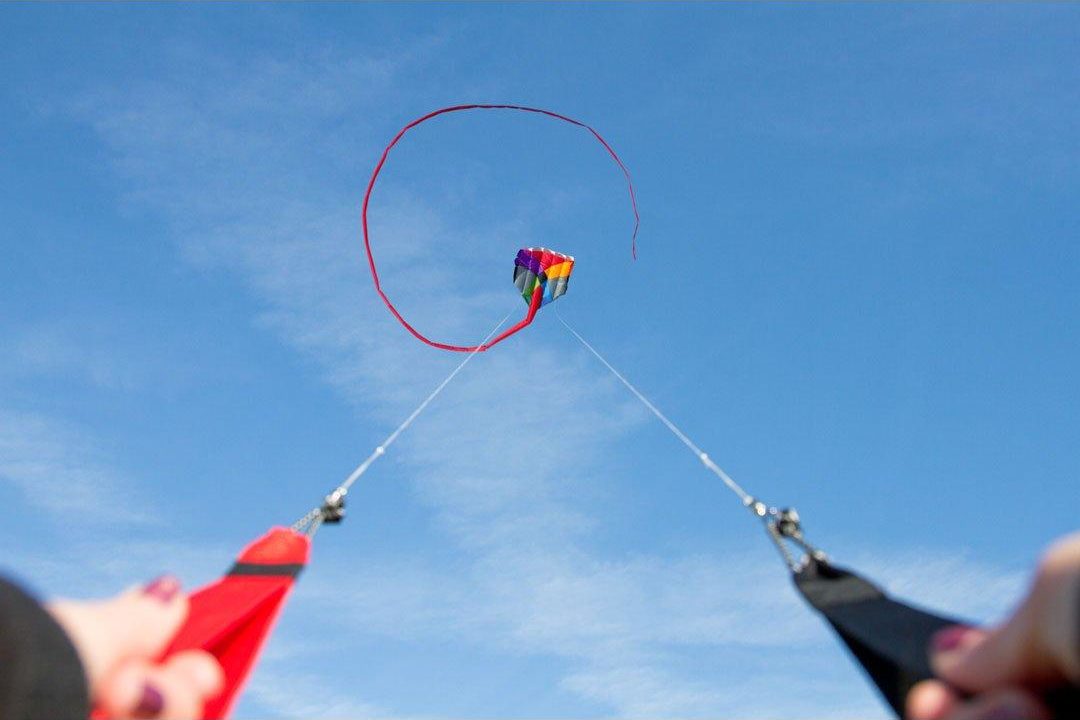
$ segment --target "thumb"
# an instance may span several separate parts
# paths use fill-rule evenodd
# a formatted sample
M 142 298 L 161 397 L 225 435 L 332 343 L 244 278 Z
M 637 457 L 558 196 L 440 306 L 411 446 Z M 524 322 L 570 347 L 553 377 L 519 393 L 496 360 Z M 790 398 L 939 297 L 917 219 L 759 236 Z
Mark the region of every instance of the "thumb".
M 1076 534 L 1055 545 L 1044 556 L 1029 594 L 1011 618 L 989 633 L 961 627 L 945 629 L 934 638 L 932 658 L 935 672 L 958 687 L 973 693 L 1008 685 L 1047 688 L 1069 683 L 1080 684 L 1080 615 L 1075 611 L 1080 605 L 1080 534 Z
M 80 656 L 86 672 L 91 695 L 95 696 L 102 680 L 116 665 L 129 659 L 154 659 L 164 650 L 187 616 L 188 604 L 186 596 L 180 594 L 180 582 L 172 576 L 163 576 L 140 588 L 133 588 L 110 600 L 91 602 L 62 601 L 51 604 L 49 609 L 70 637 Z

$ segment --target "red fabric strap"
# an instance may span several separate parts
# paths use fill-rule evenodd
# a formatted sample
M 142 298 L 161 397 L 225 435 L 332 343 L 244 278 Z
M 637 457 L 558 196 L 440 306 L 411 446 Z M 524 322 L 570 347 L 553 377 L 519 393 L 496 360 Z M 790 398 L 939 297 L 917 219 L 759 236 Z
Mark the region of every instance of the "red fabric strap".
M 368 211 L 370 199 L 377 179 L 392 149 L 410 129 L 430 119 L 447 113 L 472 110 L 512 110 L 539 114 L 569 123 L 589 131 L 604 148 L 619 167 L 625 177 L 634 218 L 634 226 L 632 236 L 632 255 L 636 260 L 636 237 L 640 223 L 634 188 L 629 171 L 610 144 L 592 127 L 580 121 L 549 110 L 524 106 L 501 104 L 470 104 L 447 107 L 431 112 L 409 123 L 400 130 L 385 148 L 371 176 L 363 199 L 362 212 L 362 225 L 365 249 L 376 291 L 396 319 L 415 337 L 430 346 L 449 351 L 464 352 L 485 351 L 531 323 L 539 306 L 535 296 L 525 318 L 489 342 L 476 346 L 460 346 L 433 341 L 418 331 L 401 315 L 382 288 L 371 246 L 368 224 Z
M 221 664 L 225 675 L 225 686 L 221 694 L 207 703 L 202 716 L 205 720 L 228 717 L 246 681 L 292 587 L 297 569 L 307 564 L 310 548 L 310 539 L 287 528 L 276 527 L 246 547 L 238 558 L 236 567 L 246 568 L 244 573 L 231 572 L 189 596 L 189 615 L 163 656 L 190 649 L 202 649 L 214 655 Z

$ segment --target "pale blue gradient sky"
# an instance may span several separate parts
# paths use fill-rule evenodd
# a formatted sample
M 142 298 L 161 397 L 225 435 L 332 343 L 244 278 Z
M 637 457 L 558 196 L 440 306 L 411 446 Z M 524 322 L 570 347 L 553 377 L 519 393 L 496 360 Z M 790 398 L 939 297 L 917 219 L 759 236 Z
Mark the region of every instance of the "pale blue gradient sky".
M 394 323 L 374 294 L 360 248 L 359 199 L 381 147 L 409 118 L 454 102 L 512 102 L 549 107 L 593 123 L 617 148 L 635 176 L 642 216 L 638 263 L 629 259 L 629 213 L 619 173 L 585 133 L 535 118 L 495 115 L 446 117 L 409 137 L 389 163 L 372 210 L 373 240 L 395 301 L 424 331 L 448 341 L 472 342 L 517 302 L 508 272 L 518 246 L 546 244 L 580 259 L 561 312 L 741 482 L 770 501 L 798 505 L 813 539 L 921 603 L 988 620 L 1007 611 L 1042 546 L 1077 525 L 1080 274 L 1080 8 L 1066 5 L 7 5 L 0 6 L 0 489 L 0 563 L 44 591 L 95 595 L 170 569 L 193 586 L 214 576 L 240 545 L 270 524 L 292 521 L 334 485 L 461 359 L 419 345 Z M 347 524 L 321 533 L 314 558 L 239 712 L 244 717 L 877 718 L 885 712 L 817 620 L 798 604 L 771 549 L 732 498 L 544 312 L 531 329 L 477 360 L 354 491 Z

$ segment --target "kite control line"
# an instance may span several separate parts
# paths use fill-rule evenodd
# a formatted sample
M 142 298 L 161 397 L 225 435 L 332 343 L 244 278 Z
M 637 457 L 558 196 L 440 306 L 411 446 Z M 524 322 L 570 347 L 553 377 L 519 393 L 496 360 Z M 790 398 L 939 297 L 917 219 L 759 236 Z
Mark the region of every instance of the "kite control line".
M 224 690 L 204 708 L 202 718 L 227 718 L 246 681 L 300 570 L 306 565 L 313 536 L 324 523 L 340 523 L 345 513 L 345 498 L 351 487 L 421 414 L 478 353 L 486 350 L 530 324 L 541 306 L 565 294 L 574 258 L 543 248 L 523 248 L 515 261 L 514 281 L 529 309 L 521 321 L 497 335 L 512 313 L 507 314 L 476 346 L 456 346 L 430 341 L 407 322 L 382 289 L 370 243 L 368 209 L 377 179 L 392 149 L 411 128 L 442 114 L 471 110 L 512 110 L 550 117 L 588 130 L 610 155 L 625 177 L 633 214 L 632 253 L 636 258 L 636 241 L 639 219 L 630 173 L 609 143 L 591 126 L 569 117 L 543 109 L 512 105 L 473 105 L 450 106 L 430 113 L 406 125 L 385 148 L 371 176 L 362 203 L 362 224 L 365 248 L 376 291 L 397 320 L 415 337 L 437 348 L 468 353 L 467 357 L 423 400 L 319 506 L 311 510 L 289 528 L 276 527 L 247 547 L 224 577 L 190 595 L 190 614 L 163 656 L 190 649 L 202 649 L 214 655 L 225 670 Z M 100 710 L 93 712 L 93 718 L 105 718 Z
M 344 516 L 344 501 L 349 489 L 422 413 L 509 319 L 511 310 L 492 330 L 372 452 L 322 503 L 288 528 L 276 526 L 246 547 L 223 577 L 189 595 L 189 614 L 163 654 L 162 659 L 183 651 L 197 649 L 208 652 L 218 660 L 224 671 L 223 691 L 207 702 L 200 717 L 204 720 L 227 718 L 231 712 L 286 601 L 296 579 L 308 562 L 312 538 L 322 524 L 340 522 Z M 92 713 L 93 720 L 106 720 L 107 716 L 99 708 Z
M 927 653 L 934 633 L 962 621 L 920 610 L 890 597 L 879 587 L 852 571 L 833 565 L 826 555 L 805 539 L 798 513 L 794 508 L 777 509 L 757 500 L 740 486 L 614 367 L 556 311 L 556 315 L 565 328 L 593 355 L 681 442 L 694 453 L 706 468 L 718 477 L 763 524 L 767 533 L 788 566 L 797 589 L 810 606 L 822 615 L 855 657 L 898 717 L 903 717 L 907 694 L 917 682 L 935 677 Z M 1058 720 L 1080 719 L 1080 688 L 1067 688 L 1049 693 L 1044 699 Z
M 292 530 L 313 537 L 323 523 L 339 523 L 344 517 L 345 498 L 350 488 L 420 415 L 443 390 L 464 368 L 507 321 L 514 311 L 510 310 L 485 337 L 434 389 L 380 444 L 376 446 L 369 456 L 356 467 L 339 486 L 326 496 L 322 505 L 313 509 L 293 524 Z M 539 306 L 540 287 L 533 298 L 533 306 Z
M 803 536 L 798 513 L 793 508 L 781 509 L 771 507 L 752 496 L 721 468 L 695 443 L 620 372 L 591 344 L 566 321 L 556 309 L 555 313 L 561 324 L 594 356 L 681 442 L 691 451 L 704 467 L 718 477 L 756 517 L 763 521 L 766 529 L 788 567 L 795 573 L 802 565 L 791 552 L 788 543 L 796 545 L 810 556 L 825 560 L 825 555 L 807 542 Z
M 526 315 L 523 319 L 497 336 L 486 340 L 478 346 L 459 346 L 435 341 L 428 338 L 407 321 L 394 305 L 382 287 L 371 245 L 368 221 L 368 211 L 371 198 L 377 180 L 392 150 L 409 130 L 424 122 L 448 113 L 476 110 L 507 110 L 534 114 L 558 120 L 587 130 L 603 147 L 617 165 L 625 178 L 634 219 L 632 238 L 632 255 L 636 260 L 636 238 L 640 222 L 633 183 L 628 169 L 610 144 L 590 125 L 567 116 L 545 109 L 507 104 L 468 104 L 448 107 L 433 111 L 405 125 L 393 138 L 385 148 L 371 176 L 363 199 L 362 210 L 362 226 L 365 249 L 376 292 L 392 314 L 406 330 L 419 340 L 433 347 L 443 350 L 468 353 L 485 351 L 529 325 L 533 320 L 542 301 L 534 293 Z

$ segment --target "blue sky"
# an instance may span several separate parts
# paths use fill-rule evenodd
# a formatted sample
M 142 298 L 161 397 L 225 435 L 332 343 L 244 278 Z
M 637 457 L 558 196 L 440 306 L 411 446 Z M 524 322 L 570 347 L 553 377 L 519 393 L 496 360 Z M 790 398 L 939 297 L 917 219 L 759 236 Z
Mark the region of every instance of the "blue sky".
M 508 272 L 517 247 L 544 244 L 579 258 L 562 313 L 749 490 L 802 511 L 809 535 L 832 553 L 915 601 L 987 621 L 1008 611 L 1042 547 L 1077 525 L 1080 226 L 1080 8 L 1067 5 L 7 5 L 0 7 L 0 244 L 0 562 L 44 592 L 95 596 L 170 569 L 193 586 L 215 577 L 239 547 L 271 524 L 291 522 L 331 488 L 460 360 L 412 340 L 378 303 L 362 254 L 358 204 L 378 152 L 403 123 L 436 107 L 463 102 L 513 102 L 548 107 L 594 124 L 632 169 L 643 215 L 637 263 L 629 257 L 630 219 L 619 172 L 584 132 L 511 114 L 456 115 L 422 127 L 394 152 L 372 205 L 372 234 L 387 288 L 410 320 L 439 340 L 472 343 L 518 302 Z M 320 533 L 313 561 L 237 714 L 244 717 L 517 718 L 879 718 L 885 711 L 818 621 L 798 603 L 772 550 L 737 502 L 544 311 L 532 328 L 477 359 L 354 490 L 347 523 Z

